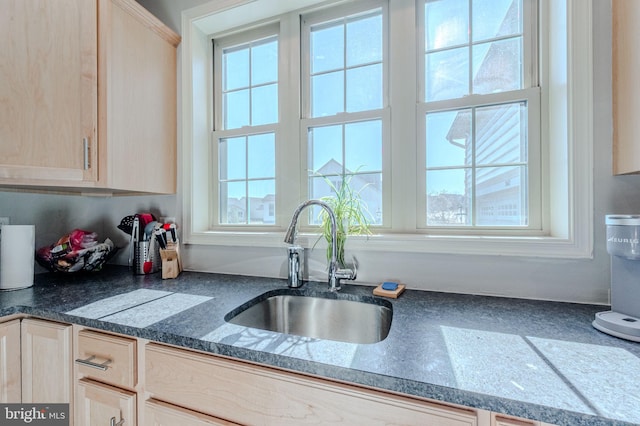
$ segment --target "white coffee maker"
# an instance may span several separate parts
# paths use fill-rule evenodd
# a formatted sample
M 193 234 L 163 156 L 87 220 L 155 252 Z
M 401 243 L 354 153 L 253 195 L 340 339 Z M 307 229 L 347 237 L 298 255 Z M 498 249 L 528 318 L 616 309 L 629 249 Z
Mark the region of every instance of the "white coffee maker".
M 620 338 L 640 342 L 640 215 L 606 215 L 607 250 L 611 257 L 611 310 L 602 312 L 596 313 L 593 325 L 596 329 Z

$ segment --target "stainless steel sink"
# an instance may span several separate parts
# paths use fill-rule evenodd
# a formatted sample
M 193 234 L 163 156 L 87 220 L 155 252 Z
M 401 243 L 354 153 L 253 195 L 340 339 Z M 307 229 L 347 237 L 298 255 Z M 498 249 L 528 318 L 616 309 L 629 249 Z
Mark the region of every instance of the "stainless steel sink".
M 392 311 L 390 302 L 371 298 L 368 302 L 310 296 L 301 294 L 274 294 L 276 295 L 260 296 L 228 314 L 226 320 L 233 324 L 277 332 L 313 338 L 361 344 L 366 343 L 374 343 L 384 340 L 388 335 L 392 319 Z

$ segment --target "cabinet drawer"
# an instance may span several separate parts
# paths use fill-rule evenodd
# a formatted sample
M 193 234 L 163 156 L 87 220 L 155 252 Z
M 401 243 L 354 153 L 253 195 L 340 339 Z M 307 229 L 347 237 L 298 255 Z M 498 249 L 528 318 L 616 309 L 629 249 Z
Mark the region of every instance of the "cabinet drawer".
M 137 382 L 136 361 L 136 340 L 128 338 L 110 335 L 88 330 L 81 330 L 78 334 L 78 356 L 75 363 L 79 373 L 83 376 L 107 383 L 127 388 L 134 388 Z
M 241 424 L 284 425 L 298 426 L 306 424 L 426 424 L 445 426 L 478 426 L 478 415 L 474 410 L 458 408 L 417 399 L 306 376 L 185 350 L 171 348 L 156 344 L 147 344 L 145 354 L 145 381 L 147 391 L 155 398 Z
M 145 422 L 147 425 L 162 426 L 173 426 L 177 425 L 184 426 L 239 426 L 235 423 L 231 423 L 221 419 L 214 418 L 204 414 L 189 410 L 159 401 L 151 399 L 145 402 Z
M 504 415 L 495 413 L 492 413 L 491 420 L 491 426 L 538 426 L 541 424 L 536 421 L 519 418 Z

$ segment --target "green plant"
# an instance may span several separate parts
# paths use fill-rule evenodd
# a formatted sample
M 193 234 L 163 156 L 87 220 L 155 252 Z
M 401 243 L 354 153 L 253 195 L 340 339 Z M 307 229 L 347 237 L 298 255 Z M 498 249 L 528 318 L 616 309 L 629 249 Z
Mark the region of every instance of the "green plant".
M 326 203 L 333 211 L 336 217 L 337 233 L 337 252 L 336 257 L 340 265 L 345 265 L 344 258 L 344 252 L 346 240 L 349 235 L 371 235 L 370 220 L 371 216 L 366 204 L 362 199 L 360 193 L 367 185 L 356 191 L 349 185 L 354 174 L 343 174 L 339 184 L 334 184 L 326 175 L 321 175 L 331 189 L 333 193 L 332 195 L 321 197 L 320 200 Z M 332 255 L 331 236 L 331 222 L 328 213 L 323 209 L 319 214 L 321 234 L 320 239 L 323 237 L 327 242 L 327 259 L 330 260 Z

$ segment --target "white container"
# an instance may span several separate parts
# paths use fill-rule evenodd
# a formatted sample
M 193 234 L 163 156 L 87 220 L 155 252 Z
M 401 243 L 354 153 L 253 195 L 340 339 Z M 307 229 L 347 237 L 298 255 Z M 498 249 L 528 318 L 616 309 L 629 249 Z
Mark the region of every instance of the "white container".
M 3 225 L 0 229 L 0 290 L 13 290 L 30 287 L 34 284 L 35 244 L 35 225 Z

